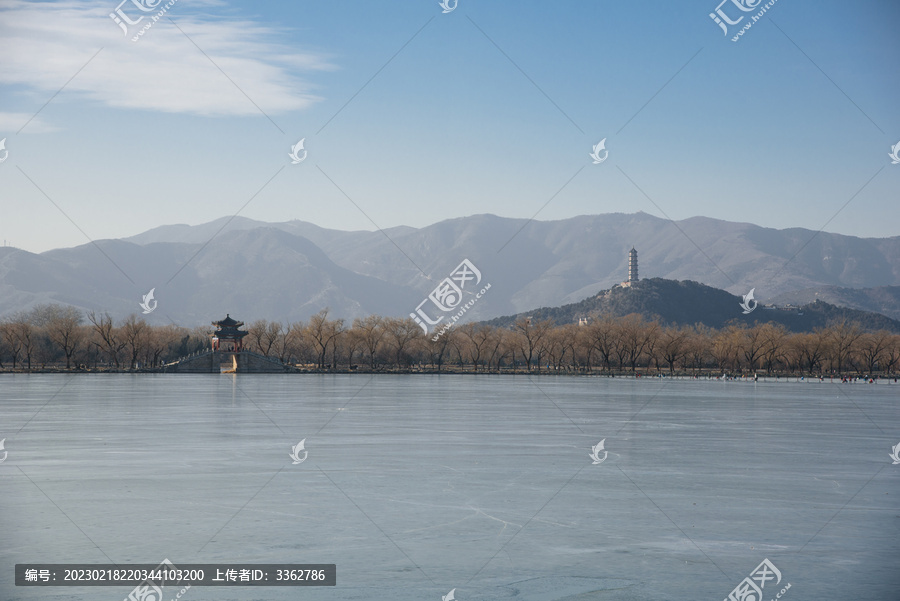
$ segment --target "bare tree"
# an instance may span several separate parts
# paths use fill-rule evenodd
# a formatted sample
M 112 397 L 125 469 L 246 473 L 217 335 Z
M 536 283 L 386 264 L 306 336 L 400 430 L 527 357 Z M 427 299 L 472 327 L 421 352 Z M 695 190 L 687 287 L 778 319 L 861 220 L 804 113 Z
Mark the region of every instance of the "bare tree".
M 422 340 L 421 345 L 423 351 L 427 357 L 430 364 L 439 372 L 442 370 L 444 360 L 448 353 L 448 349 L 455 339 L 459 334 L 452 328 L 446 331 L 435 340 L 434 337 L 426 337 Z
M 10 323 L 12 334 L 19 343 L 23 355 L 25 359 L 28 371 L 32 369 L 32 360 L 37 350 L 38 342 L 38 338 L 33 324 L 30 315 L 22 312 L 14 314 Z
M 655 319 L 646 325 L 644 334 L 645 338 L 645 345 L 644 352 L 647 357 L 648 371 L 650 368 L 650 360 L 654 361 L 657 373 L 660 372 L 657 349 L 659 342 L 659 338 L 661 331 L 659 324 Z
M 581 328 L 575 324 L 564 324 L 561 328 L 563 336 L 561 342 L 563 349 L 562 357 L 567 355 L 571 357 L 570 364 L 573 369 L 578 368 L 578 361 L 577 350 L 579 349 Z
M 893 373 L 900 363 L 900 335 L 892 335 L 887 351 L 884 353 L 883 366 L 883 371 L 888 374 Z
M 537 350 L 538 358 L 538 373 L 540 370 L 540 354 L 543 349 L 542 342 L 552 327 L 552 320 L 548 319 L 542 320 L 534 320 L 528 317 L 522 317 L 515 321 L 513 325 L 513 331 L 519 334 L 517 338 L 519 349 L 523 356 L 526 366 L 526 371 L 530 372 L 532 364 Z
M 51 342 L 63 352 L 66 362 L 66 369 L 71 369 L 71 359 L 79 345 L 83 341 L 85 333 L 81 325 L 83 317 L 80 311 L 73 307 L 65 307 L 58 305 L 51 305 L 38 309 L 39 321 L 44 327 Z
M 824 330 L 817 330 L 812 333 L 798 334 L 793 337 L 792 342 L 797 354 L 799 355 L 799 363 L 798 367 L 802 374 L 804 367 L 812 374 L 817 371 L 821 372 L 822 362 L 826 355 L 828 347 L 828 333 Z
M 282 363 L 296 363 L 295 359 L 299 360 L 300 356 L 304 354 L 305 344 L 303 333 L 305 329 L 305 325 L 301 322 L 295 322 L 293 323 L 288 323 L 281 327 L 281 332 L 274 345 L 274 352 Z
M 743 336 L 742 329 L 735 326 L 730 326 L 724 330 L 721 330 L 715 333 L 713 337 L 711 351 L 716 364 L 720 369 L 729 370 L 736 370 L 739 365 L 739 355 L 742 351 L 741 345 Z
M 803 348 L 805 344 L 804 340 L 804 334 L 796 333 L 786 337 L 784 357 L 786 368 L 792 373 L 803 374 L 803 367 L 804 361 L 803 352 Z
M 120 366 L 120 362 L 119 358 L 121 351 L 125 348 L 126 344 L 120 337 L 120 333 L 115 327 L 112 319 L 108 312 L 98 316 L 93 310 L 88 314 L 88 318 L 92 325 L 92 329 L 95 334 L 96 338 L 93 343 L 105 353 L 110 361 L 113 362 L 117 370 Z
M 125 343 L 130 352 L 130 356 L 129 369 L 136 369 L 139 357 L 143 354 L 148 343 L 149 327 L 144 318 L 138 318 L 135 314 L 131 314 L 124 322 L 121 328 Z
M 640 358 L 655 342 L 651 343 L 656 338 L 659 327 L 656 322 L 647 322 L 638 314 L 631 314 L 620 320 L 618 327 L 620 334 L 620 362 L 624 359 L 631 367 L 633 374 L 636 370 L 636 365 Z
M 346 364 L 350 364 L 350 337 L 347 330 L 344 327 L 344 319 L 332 321 L 332 327 L 336 329 L 336 334 L 333 339 L 331 349 L 331 369 L 336 369 L 343 359 L 346 359 Z
M 574 333 L 572 330 L 573 324 L 567 324 L 564 326 L 554 328 L 549 332 L 545 339 L 545 347 L 552 366 L 556 372 L 560 372 L 563 368 L 563 363 L 565 359 L 572 347 L 566 338 L 574 338 Z
M 892 339 L 892 335 L 888 331 L 883 330 L 876 332 L 863 335 L 859 340 L 859 353 L 868 374 L 873 374 L 887 356 Z
M 856 348 L 856 343 L 862 335 L 859 325 L 842 320 L 831 325 L 828 329 L 829 351 L 831 362 L 839 375 L 841 374 L 843 368 L 851 357 Z
M 689 351 L 688 341 L 691 331 L 687 328 L 673 328 L 666 328 L 660 336 L 659 349 L 659 354 L 664 362 L 668 364 L 670 374 L 674 374 L 674 371 L 676 362 L 683 362 Z
M 4 321 L 0 323 L 0 335 L 5 343 L 9 350 L 12 361 L 12 368 L 16 369 L 19 356 L 22 352 L 23 348 L 22 342 L 16 332 L 17 324 L 13 321 Z
M 492 362 L 496 365 L 496 369 L 499 374 L 500 368 L 500 363 L 508 353 L 507 336 L 507 331 L 500 328 L 492 328 L 490 337 L 488 343 L 488 355 L 486 363 L 486 368 L 490 371 Z
M 747 362 L 748 368 L 752 373 L 756 370 L 757 364 L 763 355 L 765 343 L 765 325 L 761 324 L 756 324 L 749 328 L 742 326 L 732 330 L 735 334 L 738 347 L 740 353 Z
M 178 339 L 180 334 L 180 330 L 177 326 L 171 325 L 153 328 L 149 326 L 145 338 L 145 343 L 143 351 L 144 363 L 152 367 L 158 367 L 163 361 L 164 357 L 167 357 L 170 351 Z
M 787 330 L 784 325 L 778 324 L 768 323 L 761 326 L 761 330 L 762 348 L 761 357 L 766 369 L 767 374 L 771 374 L 774 366 L 778 363 L 785 360 L 786 354 L 786 343 L 788 336 Z
M 611 359 L 615 352 L 617 346 L 618 332 L 611 317 L 607 315 L 600 319 L 596 319 L 587 326 L 588 330 L 588 336 L 593 348 L 597 351 L 602 359 L 607 371 L 611 370 Z
M 313 347 L 317 356 L 317 365 L 319 369 L 325 369 L 326 357 L 330 347 L 334 342 L 335 337 L 343 330 L 343 320 L 329 321 L 327 318 L 329 309 L 325 308 L 310 318 L 309 324 L 307 326 L 305 332 Z
M 487 353 L 492 336 L 492 327 L 473 323 L 469 323 L 461 326 L 458 330 L 459 334 L 463 337 L 466 342 L 468 358 L 474 366 L 474 370 L 477 374 L 479 363 L 483 361 L 483 355 Z
M 575 331 L 572 341 L 573 362 L 575 367 L 584 371 L 591 371 L 593 367 L 594 350 L 589 327 L 579 325 Z
M 363 342 L 357 331 L 352 327 L 345 332 L 343 337 L 344 353 L 347 358 L 350 369 L 356 369 L 358 366 L 357 360 L 361 361 L 364 350 Z
M 685 361 L 691 368 L 694 374 L 697 375 L 703 367 L 704 363 L 712 354 L 713 343 L 711 330 L 705 326 L 695 325 L 689 331 Z
M 397 318 L 387 318 L 385 321 L 385 329 L 387 337 L 391 341 L 395 354 L 397 367 L 400 368 L 405 361 L 409 367 L 409 358 L 407 354 L 408 348 L 413 341 L 422 335 L 422 331 L 418 324 L 410 318 L 399 319 Z
M 358 335 L 367 354 L 369 359 L 370 369 L 374 371 L 376 368 L 379 353 L 383 346 L 383 341 L 386 331 L 384 323 L 384 319 L 376 315 L 370 315 L 364 318 L 357 318 L 353 324 L 353 329 Z
M 274 321 L 270 322 L 264 319 L 253 322 L 248 328 L 248 335 L 252 348 L 264 356 L 268 357 L 278 342 L 282 334 L 282 326 L 280 322 Z

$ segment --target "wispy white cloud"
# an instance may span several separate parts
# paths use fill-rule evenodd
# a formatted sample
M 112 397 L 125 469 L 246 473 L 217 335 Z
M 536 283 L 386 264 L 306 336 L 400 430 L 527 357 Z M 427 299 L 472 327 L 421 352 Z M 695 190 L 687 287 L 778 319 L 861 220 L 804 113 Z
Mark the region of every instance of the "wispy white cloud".
M 43 121 L 40 117 L 36 117 L 32 114 L 16 112 L 0 112 L 0 132 L 17 132 L 27 124 L 29 125 L 22 132 L 34 134 L 39 133 L 48 133 L 58 131 L 58 128 Z
M 36 101 L 48 98 L 66 84 L 65 95 L 69 99 L 73 94 L 110 107 L 206 115 L 257 115 L 260 109 L 271 114 L 303 109 L 318 100 L 304 74 L 334 68 L 321 53 L 293 51 L 275 40 L 286 40 L 286 32 L 254 21 L 207 16 L 216 9 L 208 6 L 205 16 L 188 11 L 188 0 L 179 1 L 135 43 L 108 16 L 117 6 L 116 0 L 93 0 L 86 2 L 28 2 L 13 0 L 0 6 L 0 36 L 4 41 L 5 55 L 0 67 L 0 85 L 32 93 Z M 210 62 L 210 58 L 227 76 Z M 88 60 L 102 48 L 93 60 Z M 177 27 L 167 18 L 171 16 Z

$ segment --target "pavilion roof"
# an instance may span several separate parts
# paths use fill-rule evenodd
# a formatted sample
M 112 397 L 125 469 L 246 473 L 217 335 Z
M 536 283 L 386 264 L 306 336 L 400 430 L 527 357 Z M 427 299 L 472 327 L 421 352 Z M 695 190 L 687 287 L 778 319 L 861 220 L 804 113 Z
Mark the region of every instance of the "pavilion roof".
M 213 321 L 212 324 L 220 328 L 236 328 L 244 325 L 244 323 L 230 318 L 230 314 L 226 314 L 226 318 L 222 320 L 218 321 Z
M 245 324 L 243 322 L 232 319 L 229 314 L 226 314 L 226 318 L 222 320 L 212 322 L 212 324 L 219 328 L 211 335 L 220 339 L 239 339 L 248 334 L 250 332 L 238 329 Z

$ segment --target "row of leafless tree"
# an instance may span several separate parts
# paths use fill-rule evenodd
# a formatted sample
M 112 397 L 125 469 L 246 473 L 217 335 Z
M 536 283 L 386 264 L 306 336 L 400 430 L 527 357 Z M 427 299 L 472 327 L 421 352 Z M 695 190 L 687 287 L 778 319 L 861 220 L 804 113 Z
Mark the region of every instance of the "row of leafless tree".
M 842 321 L 811 333 L 791 333 L 773 322 L 754 326 L 734 325 L 716 331 L 703 326 L 665 327 L 632 314 L 624 318 L 601 317 L 586 325 L 555 325 L 548 320 L 519 319 L 509 329 L 473 323 L 454 327 L 435 339 L 434 333 L 426 336 L 413 320 L 370 316 L 347 323 L 342 319 L 329 319 L 325 309 L 304 322 L 286 323 L 260 320 L 248 325 L 244 348 L 283 362 L 321 370 L 400 370 L 423 369 L 486 372 L 537 371 L 584 373 L 660 372 L 696 374 L 711 370 L 739 373 L 754 372 L 804 374 L 895 374 L 900 368 L 900 336 L 885 331 L 865 332 L 856 324 Z M 26 369 L 45 368 L 153 369 L 184 356 L 209 350 L 211 329 L 151 325 L 135 314 L 116 324 L 108 314 L 83 313 L 71 307 L 45 305 L 0 321 L 0 368 Z

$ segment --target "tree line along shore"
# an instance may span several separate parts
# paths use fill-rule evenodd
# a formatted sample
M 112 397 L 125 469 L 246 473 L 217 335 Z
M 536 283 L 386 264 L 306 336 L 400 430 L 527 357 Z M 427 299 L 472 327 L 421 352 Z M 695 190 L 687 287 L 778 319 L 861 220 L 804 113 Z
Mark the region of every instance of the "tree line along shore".
M 349 322 L 330 318 L 326 308 L 306 321 L 286 323 L 261 319 L 246 326 L 244 349 L 307 371 L 362 372 L 533 373 L 680 375 L 734 374 L 895 377 L 900 369 L 900 334 L 865 330 L 857 323 L 842 320 L 808 333 L 792 333 L 780 324 L 731 325 L 718 329 L 701 326 L 666 326 L 634 314 L 620 318 L 600 315 L 584 325 L 568 324 L 558 325 L 549 320 L 518 319 L 508 328 L 475 323 L 454 326 L 438 337 L 427 334 L 413 320 L 372 315 Z M 210 351 L 210 327 L 153 326 L 136 314 L 117 322 L 108 315 L 57 305 L 43 305 L 0 321 L 0 371 L 153 371 L 178 359 Z

